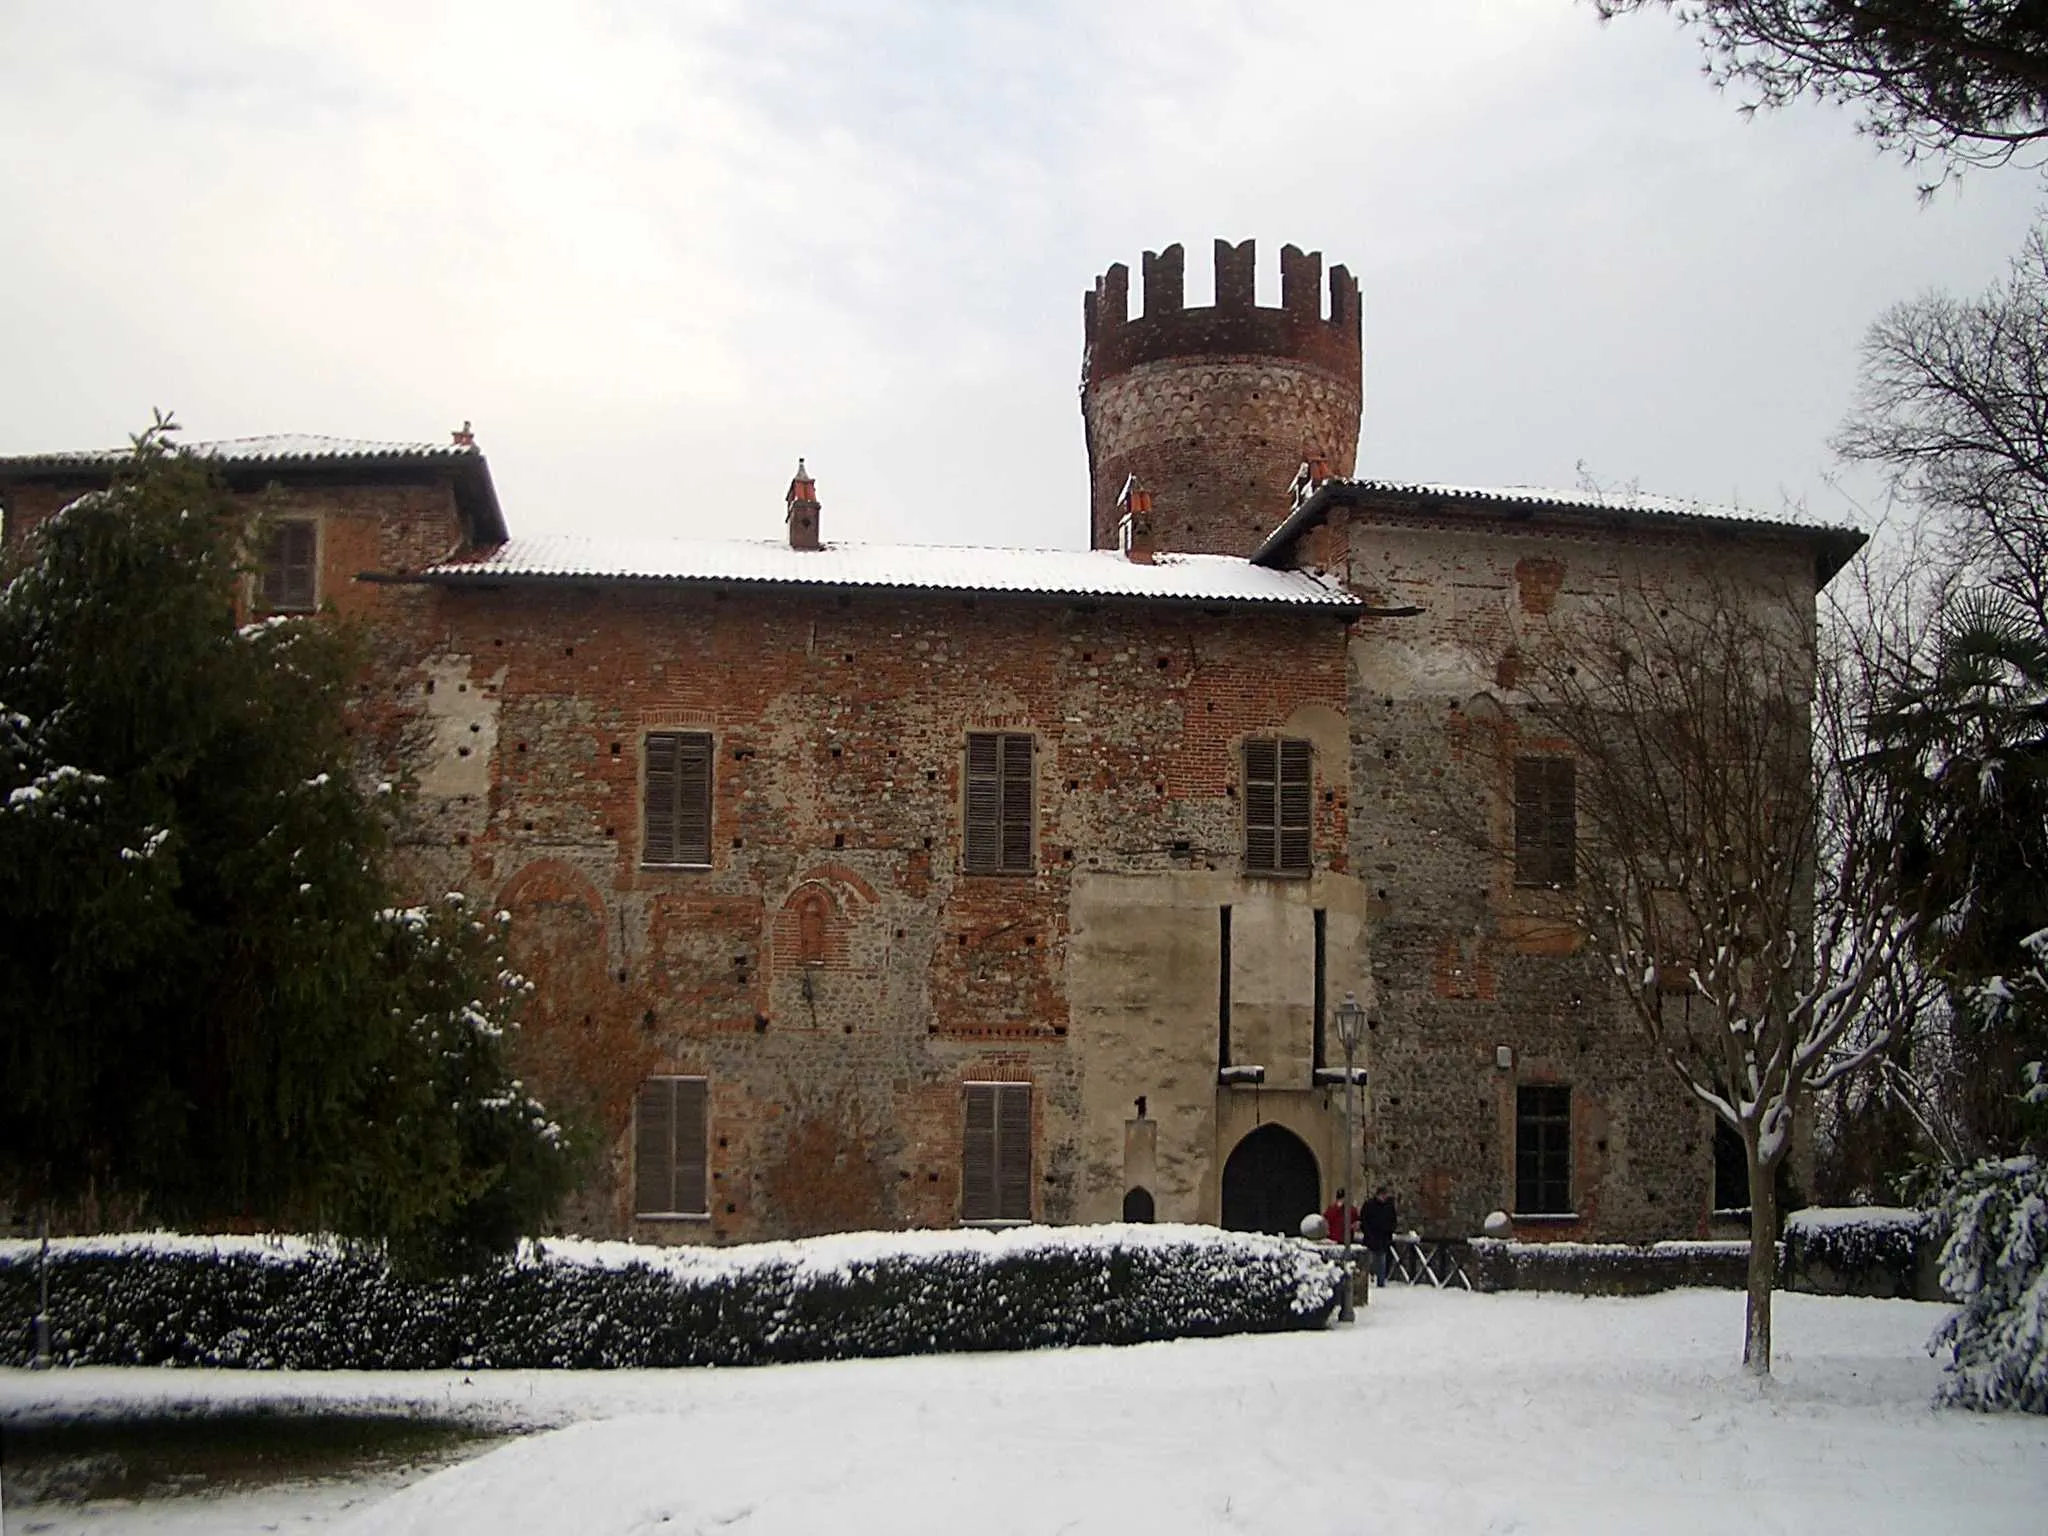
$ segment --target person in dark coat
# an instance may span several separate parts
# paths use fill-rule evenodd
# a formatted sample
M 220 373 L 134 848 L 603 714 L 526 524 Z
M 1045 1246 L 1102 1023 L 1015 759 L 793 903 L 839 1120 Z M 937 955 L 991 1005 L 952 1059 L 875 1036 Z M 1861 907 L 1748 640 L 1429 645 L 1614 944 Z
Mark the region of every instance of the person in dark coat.
M 1370 1254 L 1373 1274 L 1377 1283 L 1384 1286 L 1389 1278 L 1391 1263 L 1391 1246 L 1398 1223 L 1397 1205 L 1388 1186 L 1382 1184 L 1365 1203 L 1360 1214 L 1360 1228 L 1363 1242 Z

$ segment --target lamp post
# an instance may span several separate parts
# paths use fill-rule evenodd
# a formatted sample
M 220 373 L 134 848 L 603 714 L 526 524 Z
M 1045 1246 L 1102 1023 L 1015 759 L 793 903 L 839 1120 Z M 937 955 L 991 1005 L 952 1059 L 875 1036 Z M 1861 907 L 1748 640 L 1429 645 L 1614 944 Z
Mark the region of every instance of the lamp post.
M 1356 1083 L 1355 1054 L 1361 1039 L 1366 1013 L 1352 993 L 1348 992 L 1333 1014 L 1345 1061 L 1345 1189 L 1347 1202 L 1354 1196 L 1355 1103 Z M 1345 1279 L 1340 1302 L 1339 1321 L 1349 1322 L 1355 1319 L 1353 1292 L 1355 1284 L 1354 1245 L 1356 1222 L 1352 1215 L 1354 1202 L 1341 1211 L 1344 1227 L 1344 1259 Z

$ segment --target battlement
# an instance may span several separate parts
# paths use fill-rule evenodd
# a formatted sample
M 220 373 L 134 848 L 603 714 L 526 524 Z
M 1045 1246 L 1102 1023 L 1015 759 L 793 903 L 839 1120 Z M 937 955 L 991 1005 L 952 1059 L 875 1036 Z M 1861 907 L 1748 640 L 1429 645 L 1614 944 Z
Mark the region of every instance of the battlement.
M 1217 239 L 1214 249 L 1216 301 L 1212 307 L 1185 307 L 1184 249 L 1176 243 L 1159 252 L 1145 252 L 1142 260 L 1143 312 L 1129 318 L 1129 267 L 1113 263 L 1084 296 L 1084 387 L 1154 360 L 1208 356 L 1268 356 L 1312 364 L 1357 387 L 1362 382 L 1360 289 L 1357 281 L 1342 264 L 1330 268 L 1328 315 L 1324 314 L 1319 293 L 1323 257 L 1288 244 L 1281 251 L 1281 305 L 1275 309 L 1255 303 L 1256 241 L 1233 244 Z

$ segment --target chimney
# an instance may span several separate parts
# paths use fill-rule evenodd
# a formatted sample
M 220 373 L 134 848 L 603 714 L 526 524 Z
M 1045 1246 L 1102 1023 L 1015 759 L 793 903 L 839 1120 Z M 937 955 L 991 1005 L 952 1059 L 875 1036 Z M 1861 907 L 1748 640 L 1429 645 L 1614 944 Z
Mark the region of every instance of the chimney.
M 1304 458 L 1289 488 L 1290 504 L 1298 508 L 1320 485 L 1331 477 L 1328 458 L 1316 449 L 1304 449 Z
M 1128 478 L 1116 504 L 1124 513 L 1119 525 L 1119 544 L 1127 559 L 1135 563 L 1153 564 L 1156 552 L 1153 529 L 1151 493 L 1133 475 Z
M 800 457 L 795 475 L 788 488 L 786 514 L 790 547 L 799 550 L 819 550 L 821 546 L 819 531 L 820 504 L 816 498 L 815 485 Z
M 462 448 L 475 447 L 475 440 L 470 420 L 465 420 L 460 428 L 451 433 L 453 445 Z

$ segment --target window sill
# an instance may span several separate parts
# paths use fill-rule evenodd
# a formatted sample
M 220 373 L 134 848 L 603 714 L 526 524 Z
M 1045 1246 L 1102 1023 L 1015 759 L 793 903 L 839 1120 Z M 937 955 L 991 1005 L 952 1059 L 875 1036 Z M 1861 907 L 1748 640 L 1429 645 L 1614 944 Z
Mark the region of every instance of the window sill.
M 676 862 L 656 863 L 642 860 L 638 867 L 644 871 L 711 871 L 715 866 L 709 862 Z
M 708 1223 L 711 1219 L 711 1214 L 708 1210 L 703 1212 L 672 1212 L 652 1213 L 636 1212 L 633 1219 L 638 1222 L 683 1223 Z
M 1294 869 L 1287 870 L 1254 868 L 1248 866 L 1242 869 L 1243 878 L 1295 881 L 1312 879 L 1315 873 L 1314 868 Z
M 1029 1226 L 1034 1224 L 1030 1218 L 961 1218 L 958 1225 L 963 1228 L 994 1230 L 1010 1229 Z
M 1553 1212 L 1531 1213 L 1510 1212 L 1510 1219 L 1517 1223 L 1528 1223 L 1540 1225 L 1559 1225 L 1577 1222 L 1582 1219 L 1581 1214 L 1575 1211 L 1569 1212 Z
M 1039 873 L 1038 869 L 1035 865 L 1028 868 L 1000 869 L 975 869 L 961 868 L 959 872 L 963 877 L 976 878 L 1029 878 Z

